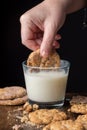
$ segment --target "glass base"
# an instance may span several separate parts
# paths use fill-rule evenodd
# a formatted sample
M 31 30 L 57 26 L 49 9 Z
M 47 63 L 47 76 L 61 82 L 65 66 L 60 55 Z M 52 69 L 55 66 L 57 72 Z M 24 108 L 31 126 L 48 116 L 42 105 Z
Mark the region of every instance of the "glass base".
M 64 104 L 64 100 L 60 101 L 52 102 L 37 102 L 29 99 L 29 103 L 31 104 L 35 104 L 39 105 L 40 108 L 59 108 L 63 106 Z

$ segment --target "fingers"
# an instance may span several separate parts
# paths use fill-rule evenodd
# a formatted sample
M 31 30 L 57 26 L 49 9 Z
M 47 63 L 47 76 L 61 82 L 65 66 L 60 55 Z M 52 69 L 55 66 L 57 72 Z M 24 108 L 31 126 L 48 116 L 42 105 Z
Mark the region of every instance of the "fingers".
M 53 44 L 53 48 L 57 49 L 60 48 L 60 45 L 58 41 L 54 41 Z
M 40 45 L 35 42 L 34 40 L 27 40 L 24 45 L 28 48 L 34 51 L 40 48 Z
M 56 40 L 60 40 L 61 39 L 61 35 L 60 34 L 56 34 L 55 39 Z
M 55 32 L 54 29 L 53 31 L 50 23 L 47 24 L 46 22 L 46 25 L 44 27 L 44 31 L 43 40 L 40 48 L 40 52 L 43 57 L 48 57 L 48 56 L 50 53 L 52 49 L 52 45 L 54 37 L 55 37 L 55 34 L 51 32 Z
M 56 34 L 55 27 L 50 24 L 50 22 L 47 24 L 46 25 L 44 31 L 42 31 L 31 21 L 26 22 L 26 19 L 23 18 L 21 21 L 21 33 L 22 43 L 28 48 L 32 50 L 38 50 L 36 49 L 40 48 L 41 55 L 45 57 L 45 56 L 47 57 L 50 53 L 52 50 L 52 48 L 59 48 L 59 44 L 57 40 L 61 39 L 61 36 L 59 34 L 55 35 Z
M 40 52 L 43 57 L 48 57 L 52 50 L 53 46 L 56 48 L 59 48 L 59 43 L 55 40 L 57 40 L 61 39 L 61 37 L 58 33 L 55 37 L 56 32 L 56 28 L 50 24 L 49 24 L 45 26 L 43 39 L 42 43 L 40 47 Z
M 22 16 L 20 20 L 21 24 L 21 36 L 22 44 L 28 48 L 32 50 L 36 50 L 36 49 L 40 48 L 40 44 L 37 44 L 37 41 L 39 43 L 42 41 L 40 40 L 39 40 L 42 35 L 37 28 L 32 22 L 33 21 L 29 20 L 28 19 L 28 22 L 26 18 L 24 14 L 23 18 Z M 36 28 L 36 34 L 34 31 Z
M 53 47 L 57 49 L 60 48 L 60 45 L 58 41 L 59 40 L 61 39 L 61 35 L 59 34 L 58 33 L 55 37 L 55 39 L 53 43 Z

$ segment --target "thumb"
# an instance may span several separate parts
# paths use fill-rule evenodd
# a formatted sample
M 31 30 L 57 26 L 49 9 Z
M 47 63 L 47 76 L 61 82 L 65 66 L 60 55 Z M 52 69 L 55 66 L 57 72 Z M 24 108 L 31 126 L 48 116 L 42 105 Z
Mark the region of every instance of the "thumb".
M 47 23 L 44 29 L 44 32 L 43 39 L 41 44 L 40 51 L 41 56 L 46 57 L 48 57 L 52 50 L 53 45 L 52 47 L 52 45 L 55 37 L 56 31 L 54 30 L 56 30 L 54 26 L 49 22 L 48 25 Z

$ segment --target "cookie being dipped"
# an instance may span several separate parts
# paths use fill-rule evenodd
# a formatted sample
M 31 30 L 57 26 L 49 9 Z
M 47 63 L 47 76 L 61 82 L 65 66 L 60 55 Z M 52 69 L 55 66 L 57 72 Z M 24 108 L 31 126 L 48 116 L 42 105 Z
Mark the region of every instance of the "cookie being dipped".
M 33 52 L 28 56 L 27 63 L 28 66 L 39 67 L 59 67 L 60 65 L 60 57 L 58 53 L 57 54 L 56 50 L 53 50 L 51 54 L 50 53 L 49 57 L 42 57 L 40 54 L 40 49 L 37 50 Z

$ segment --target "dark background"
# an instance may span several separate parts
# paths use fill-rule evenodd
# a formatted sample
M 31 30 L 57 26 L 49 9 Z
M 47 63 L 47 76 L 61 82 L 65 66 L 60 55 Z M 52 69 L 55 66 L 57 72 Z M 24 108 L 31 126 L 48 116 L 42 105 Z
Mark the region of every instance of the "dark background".
M 36 5 L 42 1 L 40 0 L 16 0 L 14 1 L 6 6 L 8 8 L 5 8 L 4 19 L 2 19 L 3 24 L 3 29 L 2 34 L 4 35 L 0 38 L 2 39 L 1 46 L 2 44 L 1 49 L 2 53 L 1 54 L 1 76 L 0 87 L 2 87 L 14 85 L 20 85 L 25 87 L 23 72 L 22 67 L 22 61 L 24 61 L 28 56 L 31 51 L 32 50 L 30 50 L 21 44 L 20 28 L 20 24 L 19 20 L 21 15 L 26 11 Z M 67 16 L 66 22 L 65 23 L 63 27 L 59 31 L 62 37 L 62 38 L 60 41 L 60 48 L 58 51 L 62 59 L 66 59 L 70 61 L 71 65 L 70 70 L 68 83 L 67 87 L 67 91 L 72 92 L 87 92 L 87 28 L 83 29 L 82 30 L 82 25 L 84 17 L 84 9 L 82 9 L 78 11 Z

